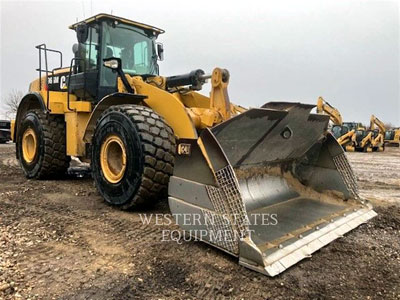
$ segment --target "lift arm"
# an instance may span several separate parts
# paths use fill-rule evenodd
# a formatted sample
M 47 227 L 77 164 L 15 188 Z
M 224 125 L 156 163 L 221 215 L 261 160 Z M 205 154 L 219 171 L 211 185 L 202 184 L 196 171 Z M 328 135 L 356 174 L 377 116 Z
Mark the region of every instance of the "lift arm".
M 367 146 L 368 143 L 372 143 L 373 142 L 372 131 L 370 131 L 362 140 L 360 143 L 360 145 L 363 149 L 366 145 Z
M 317 113 L 324 114 L 324 113 L 329 115 L 330 116 L 330 120 L 332 121 L 334 125 L 342 125 L 343 121 L 342 122 L 342 117 L 340 113 L 337 109 L 332 106 L 321 97 L 319 97 L 317 103 Z
M 371 131 L 375 130 L 375 126 L 376 126 L 378 130 L 378 134 L 374 139 L 373 137 L 371 143 L 373 147 L 376 147 L 384 144 L 384 136 L 386 129 L 384 123 L 377 118 L 376 116 L 372 115 L 371 114 L 370 125 L 370 129 Z
M 340 145 L 343 146 L 349 143 L 350 142 L 355 143 L 356 141 L 356 136 L 355 131 L 354 129 L 339 137 L 337 140 Z
M 380 133 L 384 133 L 386 130 L 384 123 L 375 116 L 373 115 L 371 115 L 370 124 L 370 130 L 374 130 L 376 125 Z

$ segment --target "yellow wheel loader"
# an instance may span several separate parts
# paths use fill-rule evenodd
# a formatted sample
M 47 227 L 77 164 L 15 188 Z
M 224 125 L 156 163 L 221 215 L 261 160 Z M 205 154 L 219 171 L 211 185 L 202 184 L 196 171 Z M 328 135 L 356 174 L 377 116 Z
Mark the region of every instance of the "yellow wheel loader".
M 62 65 L 62 53 L 39 44 L 39 78 L 31 83 L 28 94 L 23 97 L 12 130 L 13 139 L 16 143 L 16 153 L 23 171 L 28 178 L 51 178 L 67 171 L 71 155 L 91 163 L 91 170 L 97 189 L 107 203 L 122 209 L 130 209 L 157 201 L 168 191 L 169 206 L 179 225 L 189 234 L 239 258 L 240 264 L 270 276 L 276 275 L 376 215 L 369 203 L 359 197 L 355 177 L 342 148 L 327 130 L 329 117 L 310 113 L 314 106 L 300 103 L 272 102 L 257 108 L 247 110 L 230 102 L 227 90 L 230 72 L 216 67 L 210 75 L 198 69 L 187 74 L 167 77 L 159 75 L 158 60 L 163 58 L 163 46 L 155 40 L 164 31 L 152 26 L 105 14 L 100 14 L 70 26 L 76 32 L 78 43 L 73 48 L 75 56 L 66 69 Z M 60 55 L 60 67 L 49 70 L 47 61 L 47 55 Z M 210 98 L 197 93 L 208 80 L 212 81 Z
M 396 147 L 400 147 L 400 128 L 392 128 L 394 129 L 390 129 L 385 132 L 385 136 L 384 141 L 386 146 Z
M 330 129 L 333 135 L 337 140 L 340 145 L 342 146 L 345 151 L 349 151 L 351 152 L 355 151 L 356 139 L 356 133 L 355 129 L 350 129 L 347 125 L 343 123 L 342 117 L 338 109 L 337 109 L 324 100 L 322 97 L 319 97 L 317 101 L 317 113 L 321 114 L 325 114 L 329 115 L 332 125 Z
M 384 151 L 385 147 L 384 137 L 385 135 L 386 129 L 384 123 L 375 116 L 371 114 L 370 122 L 370 126 L 369 130 L 372 132 L 372 140 L 370 146 L 372 149 L 372 151 Z

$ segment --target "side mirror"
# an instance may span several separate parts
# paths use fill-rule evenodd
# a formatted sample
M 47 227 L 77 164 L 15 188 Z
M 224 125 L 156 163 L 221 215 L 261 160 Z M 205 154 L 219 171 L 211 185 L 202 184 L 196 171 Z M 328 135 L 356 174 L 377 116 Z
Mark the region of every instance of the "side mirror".
M 85 43 L 88 37 L 88 34 L 89 32 L 87 24 L 83 23 L 78 25 L 77 25 L 76 29 L 77 39 L 79 43 Z
M 134 90 L 133 89 L 130 85 L 122 69 L 121 60 L 120 58 L 110 57 L 111 58 L 107 58 L 103 59 L 103 66 L 110 69 L 114 72 L 117 72 L 125 88 L 128 92 L 129 93 L 134 94 Z
M 164 51 L 163 44 L 161 43 L 157 43 L 157 51 L 158 59 L 161 61 L 165 60 L 164 59 Z
M 79 46 L 76 42 L 74 45 L 73 43 L 72 50 L 72 51 L 75 57 L 78 57 Z
M 106 67 L 116 71 L 117 70 L 121 68 L 121 60 L 120 58 L 110 57 L 112 58 L 107 58 L 103 59 L 103 65 Z

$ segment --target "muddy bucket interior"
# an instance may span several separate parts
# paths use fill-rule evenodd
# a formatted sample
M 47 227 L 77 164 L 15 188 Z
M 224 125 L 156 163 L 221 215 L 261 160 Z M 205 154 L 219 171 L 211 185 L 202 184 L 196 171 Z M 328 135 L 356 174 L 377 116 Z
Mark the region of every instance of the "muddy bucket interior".
M 309 187 L 304 186 L 296 179 L 287 173 L 281 177 L 272 175 L 257 175 L 250 177 L 239 178 L 239 186 L 249 222 L 249 239 L 241 244 L 245 250 L 250 244 L 253 249 L 257 249 L 256 254 L 259 258 L 260 264 L 254 264 L 254 253 L 247 256 L 243 250 L 240 256 L 240 263 L 246 266 L 272 276 L 280 273 L 304 258 L 308 257 L 314 252 L 367 220 L 375 215 L 369 206 L 359 200 L 345 198 L 342 194 L 331 191 L 319 193 Z
M 275 276 L 327 244 L 374 216 L 371 206 L 358 196 L 355 178 L 342 148 L 326 130 L 328 120 L 326 116 L 310 114 L 312 105 L 280 103 L 274 103 L 263 108 L 250 110 L 209 130 L 204 130 L 198 140 L 179 141 L 178 150 L 181 154 L 177 157 L 174 175 L 171 179 L 169 203 L 173 214 L 187 214 L 200 222 L 177 222 L 184 230 L 206 242 L 239 257 L 240 264 L 268 275 Z M 184 147 L 186 151 L 179 151 L 179 147 Z
M 288 184 L 284 179 L 273 176 L 256 176 L 256 177 L 240 180 L 239 183 L 249 222 L 249 228 L 252 234 L 252 240 L 258 247 L 263 248 L 277 246 L 286 240 L 301 234 L 318 225 L 324 222 L 328 222 L 335 216 L 339 216 L 355 204 L 348 201 L 343 201 L 320 195 L 306 192 L 302 194 L 293 187 Z M 276 191 L 279 193 L 272 193 Z

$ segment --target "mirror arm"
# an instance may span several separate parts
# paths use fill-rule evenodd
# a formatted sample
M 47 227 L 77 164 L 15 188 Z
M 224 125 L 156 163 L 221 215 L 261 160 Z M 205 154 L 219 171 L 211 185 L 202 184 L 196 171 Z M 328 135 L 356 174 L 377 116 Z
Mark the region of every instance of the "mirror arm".
M 134 94 L 134 91 L 130 85 L 121 67 L 118 67 L 116 70 L 126 90 L 130 93 Z
M 164 58 L 164 51 L 163 44 L 158 42 L 157 42 L 156 46 L 157 44 L 156 50 L 157 48 L 157 54 L 158 60 L 162 61 Z
M 114 72 L 117 72 L 118 76 L 120 77 L 123 84 L 128 93 L 134 94 L 135 93 L 133 89 L 130 85 L 122 69 L 122 65 L 121 60 L 122 59 L 113 57 L 111 58 L 107 58 L 103 59 L 103 65 L 106 67 L 111 69 L 113 73 Z M 106 64 L 109 60 L 111 63 L 114 59 L 117 64 L 117 66 L 116 68 Z

